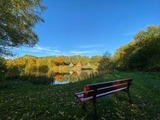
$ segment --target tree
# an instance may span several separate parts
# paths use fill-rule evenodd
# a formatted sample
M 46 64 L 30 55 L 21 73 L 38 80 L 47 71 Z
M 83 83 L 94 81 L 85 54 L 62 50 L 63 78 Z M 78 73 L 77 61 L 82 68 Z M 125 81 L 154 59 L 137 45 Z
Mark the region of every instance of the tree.
M 31 73 L 35 75 L 36 75 L 36 74 L 38 70 L 37 66 L 36 65 L 32 65 L 29 70 L 30 72 Z
M 95 55 L 97 56 L 92 56 L 90 59 L 90 63 L 95 66 L 98 66 L 100 61 L 101 61 L 102 57 L 101 55 Z
M 9 64 L 11 63 L 7 63 L 8 65 L 7 66 L 7 70 L 6 77 L 9 78 L 18 78 L 20 76 L 21 70 L 19 66 L 15 64 L 11 64 L 13 63 Z
M 47 73 L 49 69 L 47 65 L 43 65 L 39 66 L 39 73 Z
M 102 58 L 100 62 L 99 63 L 98 70 L 110 70 L 111 64 L 111 54 L 109 52 L 105 52 L 105 53 Z
M 160 26 L 148 26 L 146 30 L 144 31 L 140 31 L 134 38 L 130 43 L 123 46 L 118 49 L 113 57 L 113 60 L 115 64 L 116 68 L 122 69 L 125 70 L 134 70 L 153 71 L 159 71 L 160 69 L 160 31 Z
M 32 30 L 38 22 L 43 22 L 44 20 L 40 17 L 41 13 L 47 8 L 42 4 L 42 0 L 0 0 L 0 55 L 12 55 L 12 53 L 6 48 L 11 47 L 18 47 L 24 45 L 29 46 L 33 46 L 38 42 L 38 38 L 35 32 Z
M 5 77 L 6 69 L 6 60 L 4 58 L 0 57 L 0 81 Z
M 54 61 L 55 65 L 60 66 L 58 65 L 63 65 L 63 61 L 64 62 L 62 57 L 58 57 L 54 59 Z
M 37 71 L 36 63 L 37 65 L 36 60 L 36 58 L 28 57 L 25 67 L 24 72 L 25 70 L 25 75 L 31 75 L 36 73 Z M 35 67 L 34 68 L 34 66 L 35 66 Z

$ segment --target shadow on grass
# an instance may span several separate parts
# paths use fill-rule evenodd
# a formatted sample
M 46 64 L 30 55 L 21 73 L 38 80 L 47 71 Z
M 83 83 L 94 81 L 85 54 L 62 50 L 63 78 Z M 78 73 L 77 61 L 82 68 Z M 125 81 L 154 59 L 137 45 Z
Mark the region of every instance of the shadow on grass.
M 49 77 L 45 76 L 37 76 L 31 75 L 33 76 L 22 76 L 18 79 L 22 80 L 27 81 L 35 85 L 49 85 L 51 83 L 51 79 Z
M 24 76 L 12 78 L 7 78 L 0 82 L 0 89 L 8 89 L 17 88 L 21 88 L 25 86 L 26 87 L 28 87 L 32 85 L 50 85 L 51 81 L 51 79 L 45 76 L 37 76 L 31 75 L 33 76 Z
M 35 79 L 34 77 L 30 77 L 30 80 L 24 78 L 23 80 L 16 81 L 12 80 L 8 81 L 7 86 L 9 82 L 11 86 L 12 84 L 17 86 L 16 92 L 14 87 L 5 89 L 1 89 L 0 94 L 0 119 L 6 119 L 10 116 L 10 119 L 44 119 L 48 120 L 52 119 L 56 120 L 63 119 L 81 120 L 81 119 L 85 120 L 89 120 L 93 118 L 93 107 L 91 102 L 88 102 L 87 105 L 88 112 L 83 111 L 80 104 L 73 94 L 83 90 L 84 85 L 92 83 L 102 82 L 117 79 L 129 77 L 134 78 L 133 83 L 130 90 L 131 97 L 134 104 L 130 105 L 128 102 L 128 98 L 125 93 L 121 92 L 116 96 L 112 95 L 101 98 L 97 100 L 97 107 L 98 119 L 101 120 L 110 119 L 108 120 L 119 119 L 158 119 L 159 115 L 160 108 L 159 101 L 160 99 L 159 94 L 160 90 L 159 86 L 160 82 L 159 79 L 160 73 L 155 74 L 134 72 L 115 72 L 110 74 L 96 77 L 74 83 L 71 83 L 63 85 L 56 85 L 52 86 L 48 85 L 37 85 L 35 83 L 31 83 L 31 80 Z M 42 78 L 37 78 L 38 80 Z

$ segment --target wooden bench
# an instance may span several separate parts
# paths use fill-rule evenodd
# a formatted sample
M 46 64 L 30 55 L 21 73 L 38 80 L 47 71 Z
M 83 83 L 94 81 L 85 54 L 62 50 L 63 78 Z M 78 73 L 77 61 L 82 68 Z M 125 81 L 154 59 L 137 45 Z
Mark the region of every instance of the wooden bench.
M 129 92 L 129 88 L 131 85 L 132 80 L 131 78 L 127 78 L 127 79 L 116 80 L 107 82 L 104 82 L 92 84 L 88 84 L 84 86 L 84 88 L 83 92 L 75 93 L 75 95 L 82 104 L 83 102 L 83 109 L 86 109 L 85 104 L 88 101 L 92 100 L 94 108 L 94 112 L 96 115 L 96 99 L 110 94 L 116 93 L 120 91 L 125 91 L 128 95 L 130 104 L 131 103 L 132 103 Z

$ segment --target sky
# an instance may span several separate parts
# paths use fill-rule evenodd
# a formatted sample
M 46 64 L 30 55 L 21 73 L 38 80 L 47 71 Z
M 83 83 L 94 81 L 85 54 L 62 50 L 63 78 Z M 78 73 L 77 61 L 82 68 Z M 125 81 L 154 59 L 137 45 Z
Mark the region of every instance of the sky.
M 38 23 L 34 29 L 37 34 L 39 38 L 39 42 L 33 48 L 25 47 L 15 48 L 11 50 L 16 54 L 16 58 L 27 54 L 33 55 L 38 57 L 43 56 L 52 56 L 67 55 L 65 56 L 80 55 L 86 56 L 103 55 L 106 51 L 114 55 L 114 54 L 118 48 L 132 41 L 135 35 L 141 30 L 145 30 L 147 26 L 152 25 L 160 25 L 160 0 L 43 0 L 43 4 L 47 6 L 47 8 L 41 16 L 45 21 L 44 23 Z

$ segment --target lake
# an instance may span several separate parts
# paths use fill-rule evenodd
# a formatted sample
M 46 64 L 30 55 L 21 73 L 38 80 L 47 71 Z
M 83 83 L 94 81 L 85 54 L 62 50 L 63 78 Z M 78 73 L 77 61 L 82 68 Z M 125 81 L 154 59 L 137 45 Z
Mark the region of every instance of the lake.
M 54 73 L 53 78 L 51 82 L 51 85 L 61 84 L 65 84 L 73 82 L 75 82 L 86 79 L 90 78 L 94 76 L 96 72 L 95 72 L 92 70 L 82 70 L 80 71 L 70 71 L 67 73 Z

